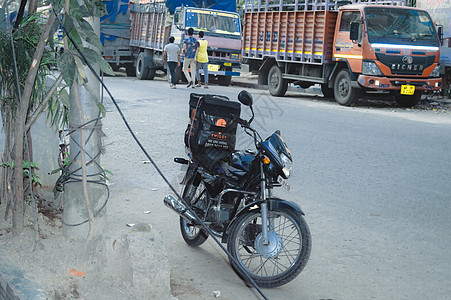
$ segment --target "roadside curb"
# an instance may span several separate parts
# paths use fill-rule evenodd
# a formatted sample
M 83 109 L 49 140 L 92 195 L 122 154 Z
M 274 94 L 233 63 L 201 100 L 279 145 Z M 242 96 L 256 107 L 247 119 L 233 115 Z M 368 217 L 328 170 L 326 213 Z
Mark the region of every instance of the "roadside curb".
M 231 85 L 234 86 L 247 88 L 260 89 L 264 89 L 267 87 L 264 85 L 260 85 L 256 83 L 241 81 L 233 81 L 233 79 Z

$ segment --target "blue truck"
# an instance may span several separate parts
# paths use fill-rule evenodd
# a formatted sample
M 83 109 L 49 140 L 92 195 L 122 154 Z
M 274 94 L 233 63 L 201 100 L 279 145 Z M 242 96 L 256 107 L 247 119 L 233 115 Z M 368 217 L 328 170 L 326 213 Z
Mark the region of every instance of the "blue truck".
M 189 27 L 194 27 L 195 38 L 200 30 L 205 31 L 205 38 L 209 43 L 208 51 L 209 57 L 209 75 L 218 78 L 218 82 L 223 85 L 230 85 L 231 77 L 241 75 L 235 70 L 241 67 L 241 25 L 240 16 L 236 12 L 236 1 L 224 1 L 158 0 L 133 2 L 126 0 L 103 1 L 106 6 L 108 14 L 101 18 L 101 39 L 104 45 L 103 56 L 115 70 L 124 66 L 128 76 L 136 76 L 140 79 L 153 79 L 157 70 L 165 70 L 162 60 L 163 49 L 171 35 L 175 37 L 177 46 L 182 47 L 186 32 Z M 180 80 L 183 76 L 180 67 L 176 72 Z

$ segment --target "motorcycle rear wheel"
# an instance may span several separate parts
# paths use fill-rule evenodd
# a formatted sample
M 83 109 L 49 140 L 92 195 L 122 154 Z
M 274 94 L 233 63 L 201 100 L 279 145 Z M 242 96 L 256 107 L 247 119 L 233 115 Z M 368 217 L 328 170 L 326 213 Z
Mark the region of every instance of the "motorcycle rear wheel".
M 311 235 L 307 224 L 301 215 L 291 210 L 281 209 L 268 212 L 268 216 L 272 225 L 268 229 L 268 238 L 270 242 L 268 246 L 263 245 L 262 240 L 262 221 L 260 212 L 249 212 L 239 217 L 234 224 L 229 237 L 228 244 L 228 250 L 239 265 L 229 258 L 230 263 L 237 274 L 245 281 L 250 281 L 244 276 L 243 269 L 253 279 L 258 286 L 266 288 L 272 288 L 281 286 L 291 281 L 298 276 L 305 266 L 308 260 L 311 249 Z
M 186 203 L 197 213 L 201 212 L 201 211 L 206 209 L 207 205 L 208 197 L 208 193 L 205 187 L 202 182 L 197 186 L 194 184 L 195 180 L 195 176 L 191 177 L 193 178 L 188 179 L 183 190 L 182 196 Z M 202 245 L 206 241 L 208 237 L 208 233 L 202 228 L 196 226 L 184 218 L 180 217 L 180 228 L 182 236 L 185 242 L 189 245 L 195 247 Z M 197 215 L 201 218 L 203 216 Z

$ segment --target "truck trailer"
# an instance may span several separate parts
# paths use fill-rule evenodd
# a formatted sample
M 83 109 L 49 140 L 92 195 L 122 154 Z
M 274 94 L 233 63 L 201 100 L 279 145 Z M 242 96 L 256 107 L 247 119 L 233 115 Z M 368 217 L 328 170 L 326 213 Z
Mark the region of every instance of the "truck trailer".
M 443 80 L 442 86 L 442 90 L 444 91 L 446 96 L 451 97 L 451 0 L 416 0 L 416 7 L 426 10 L 430 15 L 435 23 L 443 26 L 443 42 L 441 46 L 440 53 L 440 70 L 441 76 Z
M 288 1 L 278 0 L 245 0 L 244 8 L 243 43 L 242 58 L 248 62 L 250 70 L 257 71 L 259 84 L 267 85 L 272 96 L 282 96 L 286 93 L 289 82 L 306 88 L 319 83 L 324 97 L 333 97 L 340 105 L 350 106 L 366 92 L 377 92 L 394 96 L 398 104 L 405 107 L 414 106 L 425 91 L 435 91 L 440 89 L 442 83 L 439 70 L 441 26 L 437 31 L 431 18 L 426 11 L 406 6 L 404 1 L 371 1 L 365 2 L 358 0 L 337 2 L 317 0 L 294 0 Z
M 204 31 L 204 37 L 208 42 L 208 50 L 209 61 L 208 70 L 209 74 L 218 78 L 219 84 L 229 86 L 232 76 L 239 76 L 241 72 L 233 71 L 233 68 L 241 68 L 241 26 L 240 17 L 237 12 L 213 9 L 217 5 L 223 5 L 231 1 L 214 2 L 207 8 L 195 7 L 191 5 L 199 5 L 192 1 L 186 4 L 181 1 L 165 1 L 154 0 L 149 2 L 130 4 L 131 24 L 130 44 L 132 55 L 135 59 L 136 75 L 138 79 L 153 79 L 157 70 L 165 70 L 166 68 L 163 63 L 163 50 L 170 36 L 175 37 L 175 44 L 182 48 L 186 32 L 191 26 L 194 30 L 194 37 L 198 38 L 198 31 Z M 183 73 L 180 66 L 176 71 L 177 81 L 181 78 Z M 236 10 L 235 0 L 233 6 L 229 5 L 230 10 Z
M 128 76 L 135 76 L 135 71 L 134 62 L 130 46 L 130 21 L 129 0 L 103 0 L 102 2 L 105 6 L 107 11 L 106 15 L 100 18 L 100 38 L 103 45 L 103 57 L 115 71 L 122 67 L 124 67 Z

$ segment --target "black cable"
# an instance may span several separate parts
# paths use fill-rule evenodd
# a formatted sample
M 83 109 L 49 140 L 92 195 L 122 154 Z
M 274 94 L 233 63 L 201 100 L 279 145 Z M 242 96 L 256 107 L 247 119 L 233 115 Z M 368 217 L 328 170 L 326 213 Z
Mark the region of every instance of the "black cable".
M 230 253 L 221 243 L 215 236 L 208 226 L 201 220 L 190 206 L 185 202 L 166 177 L 139 140 L 130 126 L 124 115 L 117 102 L 107 87 L 78 46 L 76 44 L 62 23 L 55 10 L 53 10 L 62 28 L 66 35 L 72 43 L 74 47 L 80 55 L 92 73 L 97 79 L 108 94 L 119 113 L 125 125 L 135 141 L 161 177 L 180 201 L 181 201 L 195 218 L 208 233 L 219 246 L 228 256 L 241 270 L 245 276 L 256 289 L 264 299 L 268 299 L 261 290 L 255 282 Z

